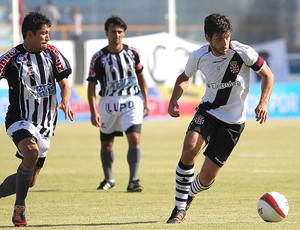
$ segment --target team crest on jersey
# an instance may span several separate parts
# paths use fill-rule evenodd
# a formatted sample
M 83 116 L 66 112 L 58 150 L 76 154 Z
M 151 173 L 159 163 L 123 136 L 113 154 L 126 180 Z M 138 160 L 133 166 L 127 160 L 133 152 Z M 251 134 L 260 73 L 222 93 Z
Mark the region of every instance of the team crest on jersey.
M 22 54 L 18 55 L 17 59 L 17 63 L 21 64 L 19 63 L 25 63 L 29 60 L 23 55 Z
M 230 70 L 233 74 L 237 74 L 239 71 L 239 67 L 237 61 L 234 61 L 230 62 Z
M 194 122 L 199 125 L 205 124 L 204 123 L 205 119 L 204 116 L 203 116 L 199 114 L 194 118 Z

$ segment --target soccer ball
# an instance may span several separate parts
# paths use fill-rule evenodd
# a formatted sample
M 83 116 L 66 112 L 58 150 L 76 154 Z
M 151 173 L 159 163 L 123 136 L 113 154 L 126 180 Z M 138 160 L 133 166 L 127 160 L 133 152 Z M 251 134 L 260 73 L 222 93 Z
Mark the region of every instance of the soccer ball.
M 259 199 L 257 207 L 258 212 L 260 216 L 264 221 L 269 222 L 278 222 L 285 218 L 288 215 L 289 207 L 287 199 L 280 193 L 276 192 L 267 192 Z

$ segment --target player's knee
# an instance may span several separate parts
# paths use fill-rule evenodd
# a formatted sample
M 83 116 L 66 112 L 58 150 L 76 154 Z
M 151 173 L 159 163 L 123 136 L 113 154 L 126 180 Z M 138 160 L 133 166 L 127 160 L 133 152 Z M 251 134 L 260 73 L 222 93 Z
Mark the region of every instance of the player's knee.
M 112 150 L 113 146 L 113 140 L 108 140 L 110 141 L 102 141 L 101 144 L 101 150 L 105 151 L 106 152 L 110 152 Z
M 37 150 L 33 150 L 35 151 L 31 151 L 26 154 L 27 155 L 23 154 L 24 156 L 24 160 L 26 160 L 30 165 L 35 166 L 37 161 L 38 161 L 39 151 Z
M 195 157 L 196 159 L 197 153 L 198 152 L 196 152 L 191 149 L 185 149 L 183 152 L 183 156 L 186 160 L 190 161 L 194 161 Z

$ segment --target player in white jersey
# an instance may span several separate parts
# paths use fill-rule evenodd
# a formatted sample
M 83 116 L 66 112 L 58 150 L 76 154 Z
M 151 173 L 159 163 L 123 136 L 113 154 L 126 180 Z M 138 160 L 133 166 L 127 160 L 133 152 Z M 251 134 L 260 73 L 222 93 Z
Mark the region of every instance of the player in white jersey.
M 50 20 L 40 13 L 30 12 L 24 19 L 22 26 L 22 34 L 25 42 L 15 47 L 0 57 L 0 79 L 6 79 L 9 87 L 9 104 L 5 122 L 7 133 L 11 138 L 18 149 L 16 156 L 22 159 L 16 173 L 7 177 L 0 186 L 0 198 L 16 194 L 16 198 L 12 220 L 15 226 L 25 226 L 27 223 L 25 216 L 25 199 L 27 195 L 29 187 L 34 186 L 38 175 L 44 163 L 48 151 L 50 147 L 50 136 L 52 136 L 56 125 L 58 109 L 63 109 L 66 118 L 73 120 L 74 114 L 70 106 L 71 90 L 68 84 L 67 78 L 71 73 L 71 68 L 66 58 L 53 46 L 48 44 L 50 37 L 50 30 L 51 24 Z M 57 81 L 61 91 L 61 102 L 57 103 L 56 86 Z
M 190 207 L 195 196 L 200 192 L 209 189 L 212 185 L 221 168 L 225 163 L 239 139 L 245 125 L 246 115 L 247 96 L 249 91 L 250 79 L 250 69 L 256 71 L 262 78 L 262 88 L 260 100 L 255 110 L 256 119 L 261 124 L 267 121 L 268 113 L 268 103 L 274 83 L 274 77 L 269 67 L 263 58 L 251 47 L 240 43 L 236 41 L 231 41 L 232 26 L 230 21 L 225 15 L 216 13 L 205 17 L 204 26 L 205 37 L 208 43 L 192 53 L 189 58 L 184 71 L 177 78 L 169 104 L 168 112 L 173 117 L 180 117 L 178 101 L 187 89 L 193 75 L 199 70 L 204 77 L 206 86 L 205 93 L 188 128 L 184 142 L 181 157 L 176 168 L 176 183 L 175 206 L 167 223 L 180 223 L 186 219 L 186 212 Z M 194 177 L 194 163 L 200 151 L 206 148 L 204 152 L 205 158 L 200 172 Z
M 88 97 L 91 115 L 91 124 L 100 128 L 101 147 L 100 156 L 105 179 L 100 183 L 98 189 L 103 190 L 109 190 L 115 186 L 112 167 L 114 159 L 113 145 L 115 136 L 122 136 L 125 131 L 128 143 L 127 161 L 129 165 L 129 180 L 127 188 L 127 192 L 141 192 L 143 188 L 139 183 L 138 174 L 139 163 L 141 158 L 140 141 L 141 128 L 143 117 L 148 115 L 149 111 L 148 91 L 147 86 L 139 56 L 137 50 L 122 43 L 122 39 L 125 35 L 127 27 L 126 23 L 118 16 L 110 16 L 105 23 L 105 30 L 108 40 L 108 45 L 95 53 L 91 60 L 89 75 L 87 79 L 88 83 Z M 98 81 L 101 89 L 99 93 L 100 99 L 99 105 L 97 107 L 97 100 L 95 90 Z M 143 99 L 138 95 L 141 92 Z

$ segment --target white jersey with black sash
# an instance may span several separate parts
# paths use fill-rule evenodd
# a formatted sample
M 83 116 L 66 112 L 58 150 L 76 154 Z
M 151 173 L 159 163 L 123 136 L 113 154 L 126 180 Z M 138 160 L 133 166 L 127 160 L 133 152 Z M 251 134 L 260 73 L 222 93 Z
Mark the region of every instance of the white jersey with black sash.
M 5 122 L 7 128 L 13 123 L 19 120 L 27 120 L 40 129 L 40 133 L 46 137 L 53 135 L 57 119 L 56 107 L 57 103 L 56 88 L 56 82 L 68 77 L 72 71 L 69 63 L 65 57 L 60 53 L 56 47 L 48 44 L 46 49 L 40 52 L 32 53 L 27 51 L 22 43 L 9 51 L 0 57 L 0 78 L 4 78 L 7 80 L 9 88 L 9 105 Z
M 100 97 L 124 96 L 131 95 L 136 95 L 140 92 L 140 88 L 138 82 L 137 75 L 142 72 L 143 66 L 141 65 L 139 55 L 136 49 L 127 45 L 123 44 L 123 50 L 118 53 L 110 53 L 106 47 L 105 47 L 94 54 L 91 60 L 90 67 L 89 75 L 87 81 L 99 82 L 101 86 L 101 89 L 99 93 Z
M 250 80 L 250 68 L 257 72 L 261 70 L 265 64 L 265 62 L 252 47 L 235 41 L 231 41 L 229 50 L 225 55 L 216 57 L 212 54 L 209 43 L 194 51 L 189 58 L 185 68 L 185 74 L 190 77 L 191 77 L 199 70 L 204 78 L 205 79 L 206 89 L 205 93 L 197 109 L 203 109 L 220 120 L 230 124 L 241 124 L 245 122 L 246 118 L 246 114 L 247 98 L 249 90 Z

